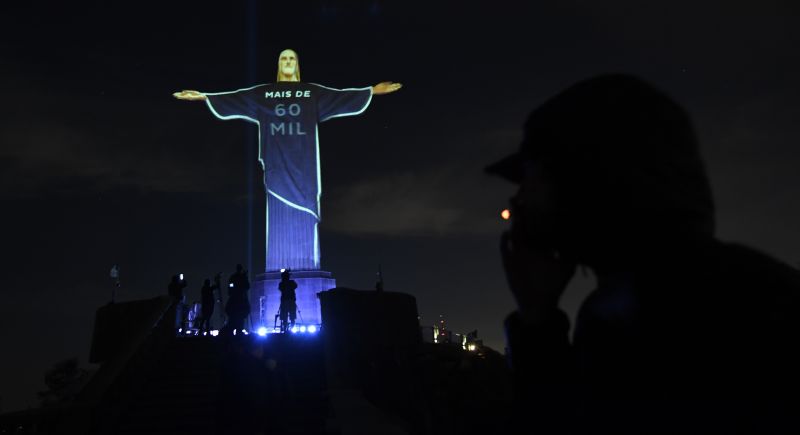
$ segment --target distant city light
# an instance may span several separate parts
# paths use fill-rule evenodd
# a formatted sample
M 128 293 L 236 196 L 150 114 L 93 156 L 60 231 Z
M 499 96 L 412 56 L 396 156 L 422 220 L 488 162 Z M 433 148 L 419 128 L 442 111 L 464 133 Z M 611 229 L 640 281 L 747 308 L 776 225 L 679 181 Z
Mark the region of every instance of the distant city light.
M 179 328 L 178 331 L 180 334 L 182 332 L 182 328 Z
M 267 328 L 262 326 L 258 328 L 257 333 L 259 336 L 263 337 L 267 335 Z
M 315 325 L 311 325 L 309 326 L 308 327 L 308 332 L 313 334 L 317 332 L 317 327 Z
M 188 335 L 190 335 L 192 331 L 188 330 L 187 330 L 184 332 Z
M 511 216 L 511 214 L 510 210 L 506 209 L 505 209 L 501 211 L 501 216 L 503 220 L 509 220 Z
M 229 288 L 233 288 L 234 286 L 234 284 L 233 283 L 229 283 Z
M 246 329 L 242 329 L 242 333 L 245 335 L 249 335 L 248 331 Z
M 219 332 L 218 330 L 212 330 L 210 334 L 212 335 L 210 336 L 216 336 L 214 337 L 218 336 Z

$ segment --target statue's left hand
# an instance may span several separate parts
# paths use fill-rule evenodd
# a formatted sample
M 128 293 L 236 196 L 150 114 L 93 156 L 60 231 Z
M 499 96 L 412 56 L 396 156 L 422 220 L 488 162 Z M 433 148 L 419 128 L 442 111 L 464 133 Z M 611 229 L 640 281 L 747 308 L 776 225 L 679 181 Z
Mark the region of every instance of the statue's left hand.
M 181 100 L 196 101 L 202 101 L 206 100 L 206 95 L 200 92 L 193 90 L 185 90 L 173 93 L 174 97 Z
M 378 95 L 386 94 L 394 92 L 398 90 L 402 87 L 402 84 L 389 81 L 383 82 L 377 84 L 372 87 L 372 93 Z

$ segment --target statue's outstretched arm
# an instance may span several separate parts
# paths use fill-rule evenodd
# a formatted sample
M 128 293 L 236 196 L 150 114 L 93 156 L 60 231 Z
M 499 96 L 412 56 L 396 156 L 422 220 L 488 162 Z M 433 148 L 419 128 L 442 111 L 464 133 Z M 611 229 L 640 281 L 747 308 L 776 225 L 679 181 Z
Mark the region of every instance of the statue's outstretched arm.
M 381 95 L 390 93 L 394 92 L 398 90 L 402 87 L 402 84 L 389 81 L 381 82 L 377 84 L 372 87 L 372 93 L 376 95 Z
M 207 99 L 206 95 L 198 91 L 192 90 L 185 90 L 173 93 L 174 97 L 181 100 L 198 101 L 204 101 Z

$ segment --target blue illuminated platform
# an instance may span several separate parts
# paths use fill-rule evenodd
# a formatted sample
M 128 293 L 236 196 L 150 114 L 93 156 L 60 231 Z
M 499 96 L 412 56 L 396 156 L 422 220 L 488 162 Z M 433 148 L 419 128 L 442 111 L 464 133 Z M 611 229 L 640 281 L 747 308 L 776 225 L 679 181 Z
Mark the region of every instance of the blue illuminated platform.
M 254 330 L 243 329 L 230 331 L 230 334 L 234 336 L 248 336 L 252 335 L 258 337 L 265 337 L 277 334 L 283 334 L 289 336 L 293 335 L 300 336 L 315 336 L 322 330 L 322 326 L 315 324 L 297 324 L 283 332 L 278 328 L 261 326 Z M 191 328 L 189 329 L 179 328 L 177 331 L 177 337 L 193 337 L 197 336 L 210 337 L 217 337 L 221 335 L 222 331 L 216 329 L 207 331 L 203 331 Z

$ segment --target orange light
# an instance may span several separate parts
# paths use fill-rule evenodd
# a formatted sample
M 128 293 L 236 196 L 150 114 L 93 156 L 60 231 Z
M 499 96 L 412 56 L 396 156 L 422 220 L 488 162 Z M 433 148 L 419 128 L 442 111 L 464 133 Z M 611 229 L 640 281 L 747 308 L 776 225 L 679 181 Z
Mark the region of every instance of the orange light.
M 503 220 L 509 220 L 511 216 L 510 210 L 506 209 L 504 209 L 500 214 Z

